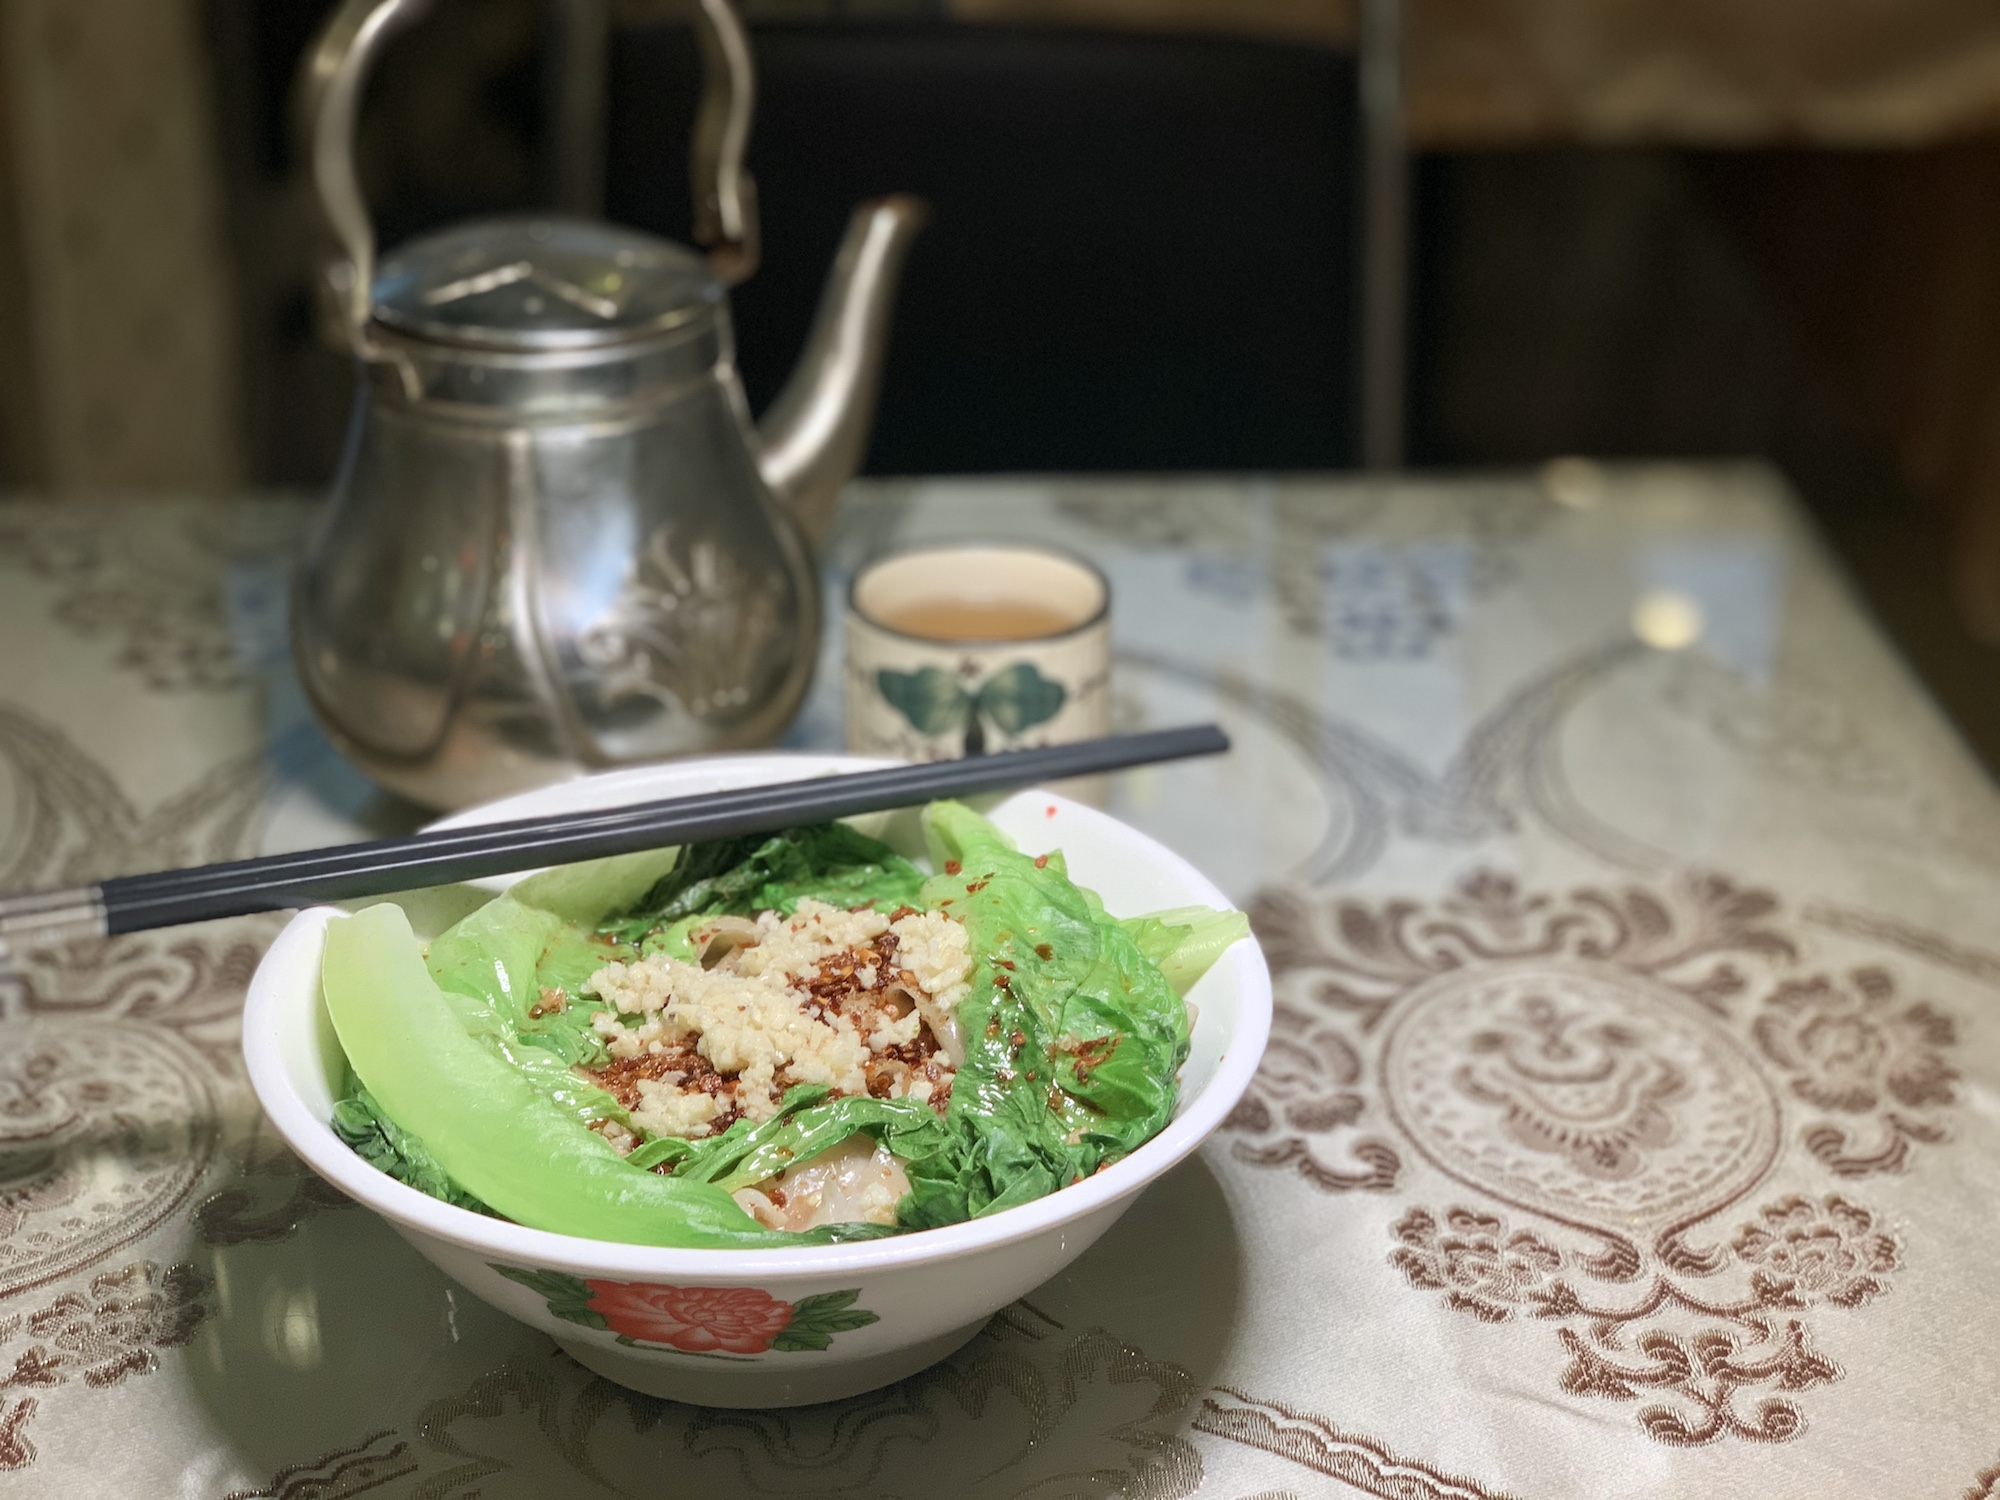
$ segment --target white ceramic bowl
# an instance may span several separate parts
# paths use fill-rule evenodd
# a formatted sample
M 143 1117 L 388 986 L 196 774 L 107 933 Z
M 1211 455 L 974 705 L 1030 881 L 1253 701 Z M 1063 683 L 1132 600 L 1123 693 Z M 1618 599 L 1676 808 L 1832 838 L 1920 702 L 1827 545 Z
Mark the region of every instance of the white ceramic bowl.
M 675 1399 L 716 1406 L 774 1406 L 835 1399 L 895 1381 L 946 1355 L 973 1336 L 993 1312 L 1052 1277 L 1100 1237 L 1146 1186 L 1192 1152 L 1239 1101 L 1266 1044 L 1272 1005 L 1268 970 L 1253 940 L 1236 944 L 1190 994 L 1198 1012 L 1175 1119 L 1154 1139 L 1109 1169 L 1030 1204 L 956 1226 L 846 1245 L 748 1251 L 665 1249 L 603 1242 L 523 1227 L 453 1207 L 395 1181 L 356 1156 L 327 1126 L 343 1063 L 320 997 L 319 968 L 330 907 L 298 914 L 267 953 L 252 981 L 244 1013 L 244 1048 L 250 1080 L 265 1111 L 292 1149 L 321 1176 L 389 1221 L 419 1252 L 481 1299 L 550 1335 L 581 1363 L 621 1384 Z M 1227 906 L 1226 897 L 1182 859 L 1117 820 L 1056 795 L 1033 790 L 1000 802 L 988 814 L 1030 854 L 1062 848 L 1073 876 L 1120 916 L 1191 904 Z M 693 761 L 605 774 L 506 799 L 447 820 L 461 824 L 604 806 L 864 768 L 881 763 L 827 755 L 763 755 Z M 913 820 L 902 816 L 882 834 L 909 851 Z

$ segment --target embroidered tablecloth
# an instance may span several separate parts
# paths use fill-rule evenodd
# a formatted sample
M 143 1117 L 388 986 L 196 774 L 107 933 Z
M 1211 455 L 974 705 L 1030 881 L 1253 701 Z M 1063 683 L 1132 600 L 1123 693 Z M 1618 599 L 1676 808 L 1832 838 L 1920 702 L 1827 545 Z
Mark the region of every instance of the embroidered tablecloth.
M 895 542 L 970 535 L 1044 538 L 1095 558 L 1114 583 L 1116 717 L 1124 728 L 1218 716 L 1237 741 L 1230 757 L 1116 777 L 1112 809 L 1197 861 L 1250 910 L 1276 976 L 1279 1018 L 1264 1069 L 1225 1129 L 1077 1263 L 942 1365 L 880 1393 L 796 1412 L 703 1411 L 626 1393 L 448 1284 L 384 1225 L 304 1173 L 263 1123 L 244 1083 L 235 1030 L 244 986 L 277 918 L 207 925 L 45 954 L 0 988 L 0 1489 L 23 1494 L 230 1497 L 870 1496 L 1391 1497 L 1995 1497 L 2000 1481 L 2000 801 L 1864 618 L 1766 469 L 1569 466 L 1537 479 L 869 483 L 851 491 L 827 557 L 830 633 L 796 745 L 838 744 L 840 585 L 858 561 Z M 416 816 L 360 782 L 313 729 L 284 663 L 285 584 L 310 507 L 251 501 L 0 507 L 0 890 L 407 828 Z

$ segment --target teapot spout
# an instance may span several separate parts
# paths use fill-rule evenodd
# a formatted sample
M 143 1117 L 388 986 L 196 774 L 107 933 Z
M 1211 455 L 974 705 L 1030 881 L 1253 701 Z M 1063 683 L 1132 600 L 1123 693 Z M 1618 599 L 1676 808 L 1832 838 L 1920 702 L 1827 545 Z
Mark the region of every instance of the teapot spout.
M 897 194 L 863 203 L 855 210 L 833 265 L 805 347 L 790 378 L 759 421 L 759 467 L 767 486 L 788 504 L 807 539 L 816 547 L 829 529 L 839 491 L 863 461 L 875 411 L 894 302 L 909 244 L 928 218 L 927 205 L 913 196 Z

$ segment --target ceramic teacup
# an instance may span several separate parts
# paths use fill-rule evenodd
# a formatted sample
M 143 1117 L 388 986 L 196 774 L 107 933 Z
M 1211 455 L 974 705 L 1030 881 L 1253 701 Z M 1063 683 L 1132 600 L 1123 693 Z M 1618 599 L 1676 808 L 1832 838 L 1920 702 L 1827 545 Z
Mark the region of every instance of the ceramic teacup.
M 846 738 L 852 752 L 930 761 L 1073 741 L 1106 734 L 1109 726 L 1109 584 L 1097 568 L 1066 553 L 1023 545 L 965 544 L 904 550 L 880 558 L 855 575 L 847 610 Z

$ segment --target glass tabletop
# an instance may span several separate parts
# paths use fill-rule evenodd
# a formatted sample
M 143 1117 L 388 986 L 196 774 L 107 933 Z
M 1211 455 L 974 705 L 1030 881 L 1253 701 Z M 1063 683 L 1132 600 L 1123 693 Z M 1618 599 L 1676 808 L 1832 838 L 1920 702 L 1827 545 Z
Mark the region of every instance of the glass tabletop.
M 1277 981 L 1279 1018 L 1262 1073 L 1224 1129 L 1070 1268 L 932 1371 L 853 1401 L 783 1412 L 704 1410 L 627 1393 L 452 1285 L 378 1220 L 304 1172 L 259 1117 L 235 1041 L 244 984 L 282 918 L 241 919 L 40 954 L 0 988 L 0 1483 L 21 1493 L 221 1496 L 1012 1495 L 1234 1496 L 1962 1495 L 2000 1488 L 2000 1321 L 1991 1250 L 2000 1207 L 1999 802 L 1846 590 L 1776 476 L 1757 466 L 1571 466 L 1543 478 L 892 481 L 855 485 L 824 556 L 830 620 L 817 684 L 787 743 L 838 746 L 843 580 L 885 547 L 947 537 L 1039 538 L 1089 556 L 1112 580 L 1115 728 L 1219 719 L 1232 754 L 1113 777 L 1110 810 L 1189 857 L 1250 911 Z M 300 501 L 0 505 L 0 890 L 405 830 L 422 815 L 375 792 L 318 735 L 285 663 L 285 582 L 313 512 Z

